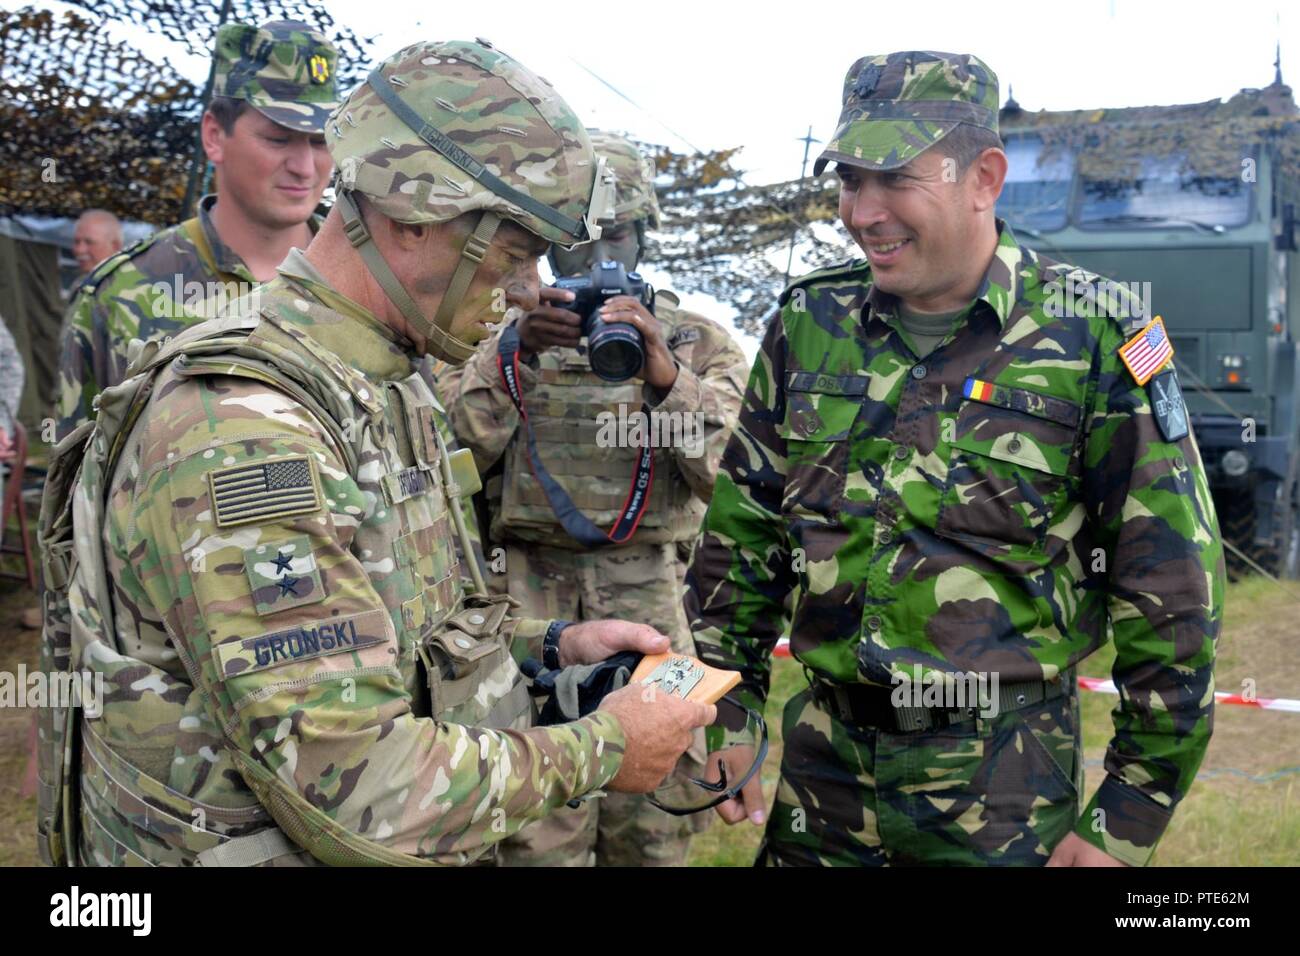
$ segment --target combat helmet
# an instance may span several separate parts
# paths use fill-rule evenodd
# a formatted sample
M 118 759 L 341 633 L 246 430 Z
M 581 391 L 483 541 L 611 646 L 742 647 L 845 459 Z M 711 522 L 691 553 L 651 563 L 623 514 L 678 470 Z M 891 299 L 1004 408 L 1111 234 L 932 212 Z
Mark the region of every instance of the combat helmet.
M 608 218 L 613 204 L 613 174 L 596 154 L 578 117 L 551 86 L 510 57 L 482 41 L 424 42 L 406 47 L 380 64 L 329 118 L 325 139 L 338 171 L 337 202 L 347 236 L 381 287 L 416 330 L 426 337 L 430 353 L 453 364 L 463 363 L 475 347 L 450 335 L 451 322 L 502 220 L 508 220 L 551 243 L 571 247 L 600 237 L 599 219 Z M 462 248 L 460 260 L 433 320 L 424 316 L 383 259 L 362 220 L 352 194 L 361 193 L 383 216 L 405 223 L 441 223 L 475 211 L 479 221 Z
M 598 156 L 603 158 L 615 174 L 616 186 L 612 221 L 616 224 L 645 220 L 652 229 L 660 226 L 660 213 L 654 186 L 656 175 L 654 163 L 633 141 L 619 134 L 588 128 L 587 133 Z

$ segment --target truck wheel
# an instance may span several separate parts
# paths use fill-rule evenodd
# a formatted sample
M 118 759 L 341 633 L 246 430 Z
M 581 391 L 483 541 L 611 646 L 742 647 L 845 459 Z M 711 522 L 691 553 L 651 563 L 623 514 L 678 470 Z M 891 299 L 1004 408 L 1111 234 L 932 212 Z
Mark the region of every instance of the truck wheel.
M 1220 528 L 1223 540 L 1272 573 L 1275 560 L 1272 549 L 1257 547 L 1254 542 L 1256 520 L 1253 496 L 1229 493 L 1220 497 L 1216 504 L 1220 522 Z M 1225 561 L 1229 579 L 1236 580 L 1254 573 L 1254 569 L 1244 562 L 1236 552 L 1225 548 Z

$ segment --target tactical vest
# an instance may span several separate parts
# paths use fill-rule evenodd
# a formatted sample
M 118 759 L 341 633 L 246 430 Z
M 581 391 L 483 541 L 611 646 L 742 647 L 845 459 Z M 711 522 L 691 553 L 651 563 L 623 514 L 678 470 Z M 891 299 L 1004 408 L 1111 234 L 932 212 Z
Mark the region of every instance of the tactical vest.
M 547 469 L 585 515 L 604 530 L 612 526 L 627 503 L 640 447 L 626 442 L 634 417 L 642 415 L 643 383 L 634 379 L 612 384 L 593 373 L 585 353 L 571 348 L 552 348 L 538 354 L 537 382 L 524 400 L 536 437 L 539 456 Z M 655 544 L 690 539 L 697 532 L 707 506 L 692 491 L 674 459 L 671 445 L 692 435 L 683 414 L 651 416 L 642 431 L 658 432 L 651 492 L 647 509 L 629 543 Z M 506 449 L 502 476 L 488 481 L 489 498 L 500 496 L 500 507 L 494 510 L 492 533 L 498 539 L 515 539 L 569 549 L 582 548 L 562 528 L 530 468 L 521 430 L 516 432 Z M 675 346 L 671 337 L 680 318 L 676 296 L 662 290 L 656 294 L 655 315 L 663 323 L 672 353 L 683 367 L 689 367 L 695 337 L 683 334 Z M 702 428 L 695 430 L 695 440 L 703 442 Z
M 434 397 L 418 374 L 378 388 L 302 333 L 267 311 L 197 325 L 164 345 L 147 344 L 131 378 L 100 394 L 98 421 L 84 423 L 55 448 L 42 502 L 40 529 L 47 592 L 41 663 L 46 674 L 103 676 L 106 691 L 99 709 L 76 706 L 40 711 L 38 846 L 47 865 L 104 865 L 413 864 L 470 862 L 469 854 L 422 860 L 392 850 L 341 827 L 266 768 L 213 733 L 209 746 L 217 758 L 200 801 L 168 785 L 169 766 L 183 740 L 191 753 L 204 712 L 200 687 L 130 655 L 118 646 L 102 533 L 110 484 L 116 465 L 133 447 L 128 438 L 150 395 L 164 379 L 211 374 L 244 376 L 269 384 L 314 413 L 357 484 L 401 511 L 411 532 L 397 539 L 394 524 L 359 523 L 351 546 L 394 555 L 410 568 L 410 598 L 401 602 L 398 659 L 413 713 L 467 725 L 524 728 L 532 717 L 526 691 L 500 629 L 509 599 L 464 595 L 452 532 L 464 532 L 457 499 L 476 490 L 476 481 L 454 467 L 433 425 Z M 379 471 L 373 479 L 357 477 L 364 447 L 370 449 L 366 472 Z M 417 466 L 401 467 L 396 444 L 408 448 Z M 121 687 L 148 687 L 157 693 L 122 694 Z

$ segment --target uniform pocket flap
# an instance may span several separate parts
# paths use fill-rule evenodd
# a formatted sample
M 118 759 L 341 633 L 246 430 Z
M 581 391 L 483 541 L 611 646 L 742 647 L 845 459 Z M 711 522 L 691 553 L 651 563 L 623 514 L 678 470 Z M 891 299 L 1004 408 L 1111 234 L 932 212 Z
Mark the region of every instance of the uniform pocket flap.
M 1019 412 L 969 401 L 962 407 L 957 419 L 954 448 L 1058 476 L 1068 476 L 1072 459 L 1075 430 L 1061 423 Z
M 868 380 L 866 375 L 844 375 L 840 376 L 798 371 L 787 372 L 786 391 L 786 415 L 777 433 L 783 438 L 803 441 L 826 442 L 842 441 L 847 437 L 861 407 Z

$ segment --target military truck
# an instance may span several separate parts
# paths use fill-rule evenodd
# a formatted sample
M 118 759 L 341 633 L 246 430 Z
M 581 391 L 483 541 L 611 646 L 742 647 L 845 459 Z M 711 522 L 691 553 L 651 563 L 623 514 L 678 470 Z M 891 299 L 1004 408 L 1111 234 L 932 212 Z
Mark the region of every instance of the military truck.
M 998 209 L 1024 243 L 1052 258 L 1072 262 L 1125 285 L 1145 298 L 1152 314 L 1162 316 L 1170 336 L 1192 426 L 1204 459 L 1233 573 L 1251 566 L 1238 552 L 1273 573 L 1295 578 L 1300 557 L 1297 484 L 1300 475 L 1300 260 L 1296 223 L 1300 201 L 1300 114 L 1279 73 L 1270 87 L 1243 90 L 1225 102 L 1073 112 L 1025 111 L 1011 97 L 1000 116 L 1010 169 Z

